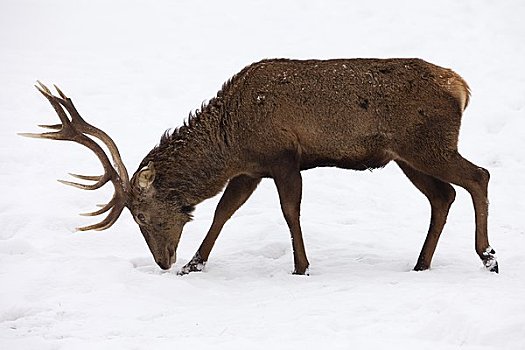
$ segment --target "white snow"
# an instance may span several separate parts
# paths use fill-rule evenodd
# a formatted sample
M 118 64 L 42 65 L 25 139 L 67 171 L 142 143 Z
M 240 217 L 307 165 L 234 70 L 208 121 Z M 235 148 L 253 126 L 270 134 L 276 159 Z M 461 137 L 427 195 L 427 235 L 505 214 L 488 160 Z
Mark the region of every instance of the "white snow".
M 129 1 L 3 0 L 0 4 L 0 119 L 0 284 L 0 349 L 319 349 L 525 349 L 525 227 L 524 218 L 525 126 L 525 2 L 517 0 L 415 1 L 208 1 Z M 499 259 L 500 275 L 487 272 L 474 251 L 474 216 L 470 196 L 460 188 L 429 272 L 412 272 L 426 233 L 430 215 L 427 201 L 394 164 L 373 172 L 353 172 L 326 168 L 305 172 L 302 214 L 304 236 L 311 267 L 309 276 L 294 276 L 290 240 L 272 181 L 265 181 L 226 225 L 203 272 L 180 276 L 175 273 L 191 259 L 209 227 L 218 197 L 198 205 L 193 223 L 186 225 L 174 268 L 165 273 L 156 266 L 133 219 L 127 210 L 110 230 L 99 232 L 74 232 L 75 227 L 93 223 L 93 219 L 77 216 L 110 199 L 112 186 L 91 193 L 56 183 L 68 173 L 98 174 L 102 169 L 92 153 L 73 143 L 25 139 L 15 133 L 37 131 L 36 124 L 52 124 L 59 121 L 48 102 L 31 86 L 38 80 L 59 86 L 73 99 L 82 116 L 114 137 L 131 174 L 166 129 L 181 125 L 188 112 L 215 95 L 223 82 L 251 62 L 270 57 L 312 58 L 369 57 L 419 57 L 457 71 L 468 81 L 473 93 L 463 121 L 459 147 L 464 156 L 491 172 L 489 237 Z

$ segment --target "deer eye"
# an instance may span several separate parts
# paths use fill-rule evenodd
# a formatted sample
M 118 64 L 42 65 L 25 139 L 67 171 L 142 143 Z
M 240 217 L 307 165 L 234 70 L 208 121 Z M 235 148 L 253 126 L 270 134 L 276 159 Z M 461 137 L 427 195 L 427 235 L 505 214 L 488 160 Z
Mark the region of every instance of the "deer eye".
M 138 215 L 137 213 L 137 217 L 136 215 L 138 221 L 142 224 L 146 224 L 147 223 L 145 215 L 141 213 L 139 213 Z

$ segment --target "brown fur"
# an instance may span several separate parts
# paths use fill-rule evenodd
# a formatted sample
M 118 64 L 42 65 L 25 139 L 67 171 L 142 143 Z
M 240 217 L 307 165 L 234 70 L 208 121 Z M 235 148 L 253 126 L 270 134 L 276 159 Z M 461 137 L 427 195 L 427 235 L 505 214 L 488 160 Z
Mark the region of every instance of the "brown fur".
M 215 98 L 189 117 L 185 125 L 163 136 L 159 145 L 145 157 L 132 181 L 133 185 L 142 168 L 154 163 L 155 175 L 149 188 L 136 191 L 128 206 L 139 224 L 160 267 L 169 268 L 173 261 L 184 223 L 190 220 L 192 207 L 217 194 L 228 184 L 217 208 L 212 226 L 194 258 L 183 268 L 182 273 L 201 270 L 223 225 L 247 199 L 264 176 L 273 178 L 277 187 L 283 212 L 291 232 L 294 251 L 295 273 L 304 274 L 308 267 L 299 220 L 301 193 L 301 170 L 324 166 L 360 170 L 383 167 L 392 160 L 396 161 L 408 177 L 429 199 L 432 209 L 432 217 L 428 235 L 416 266 L 417 271 L 428 268 L 455 193 L 450 183 L 465 187 L 472 196 L 476 212 L 476 251 L 489 269 L 497 270 L 486 231 L 488 172 L 463 159 L 456 150 L 462 113 L 469 101 L 470 91 L 465 81 L 451 70 L 439 67 L 419 59 L 376 59 L 300 60 L 275 59 L 258 62 L 245 68 L 224 85 Z M 137 220 L 137 214 L 146 215 L 146 220 Z

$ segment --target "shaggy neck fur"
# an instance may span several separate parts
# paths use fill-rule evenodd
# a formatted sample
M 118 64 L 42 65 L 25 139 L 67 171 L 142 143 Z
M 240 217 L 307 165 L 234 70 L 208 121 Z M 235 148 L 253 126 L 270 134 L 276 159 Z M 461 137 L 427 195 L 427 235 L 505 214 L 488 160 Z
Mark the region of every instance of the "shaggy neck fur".
M 146 165 L 150 160 L 154 162 L 156 173 L 154 184 L 158 194 L 168 201 L 193 206 L 221 191 L 231 175 L 231 152 L 224 134 L 224 103 L 221 90 L 218 95 L 194 113 L 190 114 L 187 122 L 179 128 L 174 130 L 171 134 L 167 131 L 162 137 L 159 145 L 152 150 L 143 160 L 139 169 Z

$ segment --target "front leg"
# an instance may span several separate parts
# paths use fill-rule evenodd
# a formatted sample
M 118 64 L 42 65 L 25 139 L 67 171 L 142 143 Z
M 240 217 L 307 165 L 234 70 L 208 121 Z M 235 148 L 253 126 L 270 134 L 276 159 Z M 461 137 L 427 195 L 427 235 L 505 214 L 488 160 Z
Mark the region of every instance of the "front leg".
M 235 212 L 238 208 L 244 204 L 256 188 L 260 181 L 260 178 L 255 178 L 245 175 L 241 175 L 231 179 L 228 184 L 219 202 L 215 211 L 213 222 L 205 238 L 192 259 L 180 270 L 179 274 L 183 275 L 192 272 L 202 271 L 207 261 L 214 244 L 220 233 L 225 223 Z

